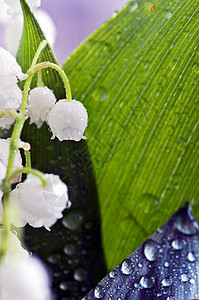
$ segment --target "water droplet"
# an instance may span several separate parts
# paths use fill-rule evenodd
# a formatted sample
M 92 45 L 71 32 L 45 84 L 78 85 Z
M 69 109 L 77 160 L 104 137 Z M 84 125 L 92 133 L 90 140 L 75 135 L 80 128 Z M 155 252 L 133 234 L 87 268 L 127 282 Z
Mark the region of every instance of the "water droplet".
M 189 279 L 187 275 L 188 274 L 182 274 L 181 277 L 182 282 L 187 282 Z
M 169 263 L 167 262 L 165 262 L 164 266 L 167 267 L 169 267 Z
M 70 289 L 70 285 L 68 284 L 69 283 L 64 281 L 60 283 L 59 288 L 64 291 L 69 290 Z
M 138 263 L 138 267 L 140 267 L 141 269 L 142 265 L 141 263 L 140 263 Z
M 155 286 L 156 282 L 154 277 L 144 276 L 142 278 L 141 276 L 140 283 L 143 288 L 151 288 Z
M 168 287 L 172 285 L 172 280 L 169 278 L 164 278 L 161 282 L 161 283 L 164 287 Z
M 111 278 L 115 278 L 117 275 L 117 271 L 116 270 L 112 270 L 109 274 L 109 275 Z
M 125 262 L 124 260 L 121 266 L 121 272 L 126 275 L 128 275 L 132 273 L 134 268 L 133 267 L 133 266 L 130 260 L 126 259 Z
M 64 253 L 68 255 L 73 255 L 77 253 L 77 249 L 75 245 L 73 244 L 69 244 L 65 245 L 64 249 Z
M 129 12 L 131 12 L 135 11 L 138 7 L 138 3 L 137 2 L 133 2 L 129 7 Z
M 149 240 L 146 241 L 144 245 L 144 254 L 146 258 L 150 261 L 154 261 L 159 259 L 160 257 L 161 252 L 162 254 L 162 249 L 161 249 L 159 244 L 158 243 L 154 241 L 149 239 Z
M 172 17 L 172 13 L 171 12 L 167 12 L 165 15 L 165 18 L 168 20 Z
M 104 296 L 104 291 L 102 287 L 101 286 L 97 286 L 94 291 L 94 296 L 98 299 L 102 299 Z
M 175 226 L 178 230 L 184 234 L 189 235 L 194 235 L 198 233 L 199 231 L 199 226 L 195 220 L 189 208 L 186 209 L 186 214 L 187 215 L 183 214 L 177 217 L 175 224 Z
M 108 92 L 104 87 L 100 86 L 96 89 L 95 89 L 91 96 L 97 101 L 103 102 L 104 101 L 108 98 Z
M 53 263 L 51 264 L 56 264 L 61 261 L 61 256 L 58 254 L 53 254 L 51 255 L 47 258 L 48 262 Z
M 86 224 L 84 225 L 86 229 L 91 229 L 93 225 L 92 222 L 86 222 L 88 223 L 84 223 Z
M 74 279 L 79 282 L 82 282 L 86 280 L 87 278 L 87 271 L 82 268 L 77 268 L 74 272 Z
M 78 210 L 74 211 L 72 211 L 67 213 L 64 218 L 63 217 L 62 223 L 65 227 L 71 230 L 75 230 L 81 227 L 82 223 L 83 225 L 84 217 L 83 212 L 82 212 Z
M 175 239 L 174 241 L 173 239 L 171 246 L 172 244 L 173 249 L 178 250 L 179 250 L 183 249 L 186 243 L 184 240 L 179 239 Z
M 194 262 L 196 259 L 196 258 L 193 253 L 189 252 L 187 256 L 187 258 L 190 262 Z
M 195 282 L 195 280 L 194 279 L 190 279 L 190 283 L 194 284 Z

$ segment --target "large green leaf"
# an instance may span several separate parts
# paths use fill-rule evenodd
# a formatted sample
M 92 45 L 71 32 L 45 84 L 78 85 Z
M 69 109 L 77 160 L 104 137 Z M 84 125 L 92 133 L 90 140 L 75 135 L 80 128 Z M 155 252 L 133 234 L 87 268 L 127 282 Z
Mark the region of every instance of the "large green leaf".
M 101 208 L 103 244 L 109 269 L 111 269 L 144 241 L 151 234 L 173 214 L 175 210 L 188 200 L 193 199 L 192 203 L 195 216 L 199 219 L 198 175 L 197 171 L 198 151 L 197 143 L 198 133 L 198 112 L 197 108 L 199 91 L 198 78 L 198 27 L 199 23 L 197 1 L 189 0 L 172 1 L 168 0 L 129 2 L 123 10 L 115 15 L 88 38 L 73 54 L 64 65 L 64 69 L 69 76 L 74 98 L 81 100 L 88 110 L 90 120 L 86 135 L 88 139 L 88 145 L 95 171 Z

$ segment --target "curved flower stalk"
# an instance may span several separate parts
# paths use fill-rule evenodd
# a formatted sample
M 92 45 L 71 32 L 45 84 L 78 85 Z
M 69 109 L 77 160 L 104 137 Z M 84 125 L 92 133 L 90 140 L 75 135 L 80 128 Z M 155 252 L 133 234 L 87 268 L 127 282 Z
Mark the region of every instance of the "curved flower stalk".
M 113 270 L 84 298 L 84 300 L 101 299 L 105 300 L 112 299 L 130 300 L 131 299 L 160 299 L 164 300 L 175 299 L 182 299 L 187 300 L 194 299 L 198 299 L 199 295 L 199 227 L 192 214 L 189 207 L 189 202 L 178 211 L 141 246 L 137 249 Z

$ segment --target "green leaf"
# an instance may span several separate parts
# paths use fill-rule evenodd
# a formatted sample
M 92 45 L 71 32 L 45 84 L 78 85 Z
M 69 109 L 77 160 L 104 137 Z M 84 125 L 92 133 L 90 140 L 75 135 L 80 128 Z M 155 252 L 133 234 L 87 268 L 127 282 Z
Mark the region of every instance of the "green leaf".
M 63 66 L 69 76 L 74 98 L 82 101 L 88 110 L 90 120 L 86 133 L 90 153 L 96 176 L 101 209 L 103 245 L 109 269 L 113 268 L 137 247 L 173 214 L 175 210 L 188 200 L 194 199 L 192 205 L 195 216 L 199 219 L 198 175 L 197 171 L 198 153 L 198 112 L 197 108 L 199 91 L 198 76 L 198 6 L 196 1 L 190 0 L 173 1 L 167 0 L 157 0 L 153 2 L 140 0 L 136 2 L 129 2 L 123 10 L 116 14 L 89 37 L 73 54 Z
M 41 41 L 46 39 L 46 38 L 33 14 L 29 13 L 30 9 L 26 1 L 24 0 L 20 0 L 23 12 L 24 18 L 24 22 L 25 26 L 24 26 L 19 48 L 17 54 L 17 61 L 21 66 L 24 73 L 30 68 L 34 55 Z M 55 70 L 47 68 L 49 69 L 42 70 L 42 77 L 44 84 L 54 91 L 55 94 L 58 99 L 65 98 L 64 86 L 62 79 L 58 73 Z M 57 64 L 57 62 L 53 52 L 52 52 L 51 48 L 48 43 L 46 48 L 43 50 L 39 60 L 42 61 L 50 61 Z M 31 86 L 33 89 L 37 84 L 37 78 L 35 77 Z M 22 88 L 23 86 L 21 83 L 20 85 Z
M 42 258 L 52 271 L 53 287 L 54 291 L 59 299 L 66 297 L 76 297 L 76 299 L 81 299 L 106 273 L 106 269 L 101 242 L 99 205 L 96 185 L 91 162 L 86 142 L 83 140 L 80 142 L 67 141 L 59 142 L 58 139 L 51 140 L 52 135 L 46 123 L 38 130 L 35 124 L 29 125 L 27 120 L 20 138 L 24 141 L 28 141 L 31 145 L 31 157 L 32 167 L 40 170 L 46 173 L 51 173 L 58 174 L 62 180 L 67 184 L 69 193 L 69 198 L 72 203 L 71 208 L 65 210 L 63 219 L 61 219 L 52 227 L 50 232 L 43 228 L 33 228 L 26 225 L 25 232 L 25 243 L 33 253 Z M 23 35 L 21 40 L 17 58 L 24 72 L 30 67 L 34 55 L 40 42 L 45 38 L 34 16 L 31 12 L 25 0 L 20 0 L 24 16 L 24 26 Z M 49 69 L 42 74 L 44 83 L 53 90 L 57 98 L 65 98 L 65 92 L 61 78 L 55 70 Z M 40 61 L 46 61 L 57 62 L 49 45 L 48 45 L 43 52 Z M 37 83 L 37 77 L 31 86 L 34 87 Z M 5 131 L 4 137 L 10 134 Z

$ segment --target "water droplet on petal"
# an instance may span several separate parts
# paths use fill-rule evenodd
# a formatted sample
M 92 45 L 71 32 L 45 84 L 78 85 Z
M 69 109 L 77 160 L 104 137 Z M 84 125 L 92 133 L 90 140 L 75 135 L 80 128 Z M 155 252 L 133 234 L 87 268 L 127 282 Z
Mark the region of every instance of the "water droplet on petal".
M 128 275 L 132 273 L 134 268 L 133 267 L 133 266 L 130 260 L 126 259 L 125 262 L 124 260 L 121 266 L 121 272 L 126 275 Z
M 82 282 L 86 280 L 87 278 L 87 271 L 82 268 L 77 268 L 74 272 L 74 279 L 79 282 Z
M 72 211 L 67 213 L 64 218 L 63 217 L 62 223 L 65 227 L 71 230 L 75 230 L 79 228 L 80 228 L 83 223 L 84 219 L 84 216 L 82 212 L 78 210 L 74 211 Z
M 187 282 L 189 279 L 187 275 L 188 274 L 182 274 L 181 277 L 182 282 Z
M 156 242 L 152 240 L 150 240 L 150 239 L 146 241 L 144 245 L 144 254 L 146 258 L 150 261 L 154 261 L 159 259 L 160 257 L 160 253 L 161 255 L 162 249 L 161 250 L 160 245 Z
M 144 276 L 142 278 L 141 276 L 140 283 L 143 288 L 151 288 L 155 286 L 156 282 L 154 277 Z
M 102 299 L 104 296 L 105 295 L 104 292 L 103 288 L 101 286 L 97 286 L 94 291 L 94 296 L 98 299 Z
M 168 287 L 172 285 L 172 280 L 169 278 L 164 278 L 161 282 L 161 283 L 164 287 Z
M 187 256 L 187 258 L 190 262 L 194 262 L 196 259 L 196 258 L 193 253 L 189 252 Z
M 184 240 L 179 239 L 175 239 L 174 241 L 173 239 L 171 246 L 172 244 L 172 246 L 175 250 L 179 250 L 183 249 L 186 243 Z

